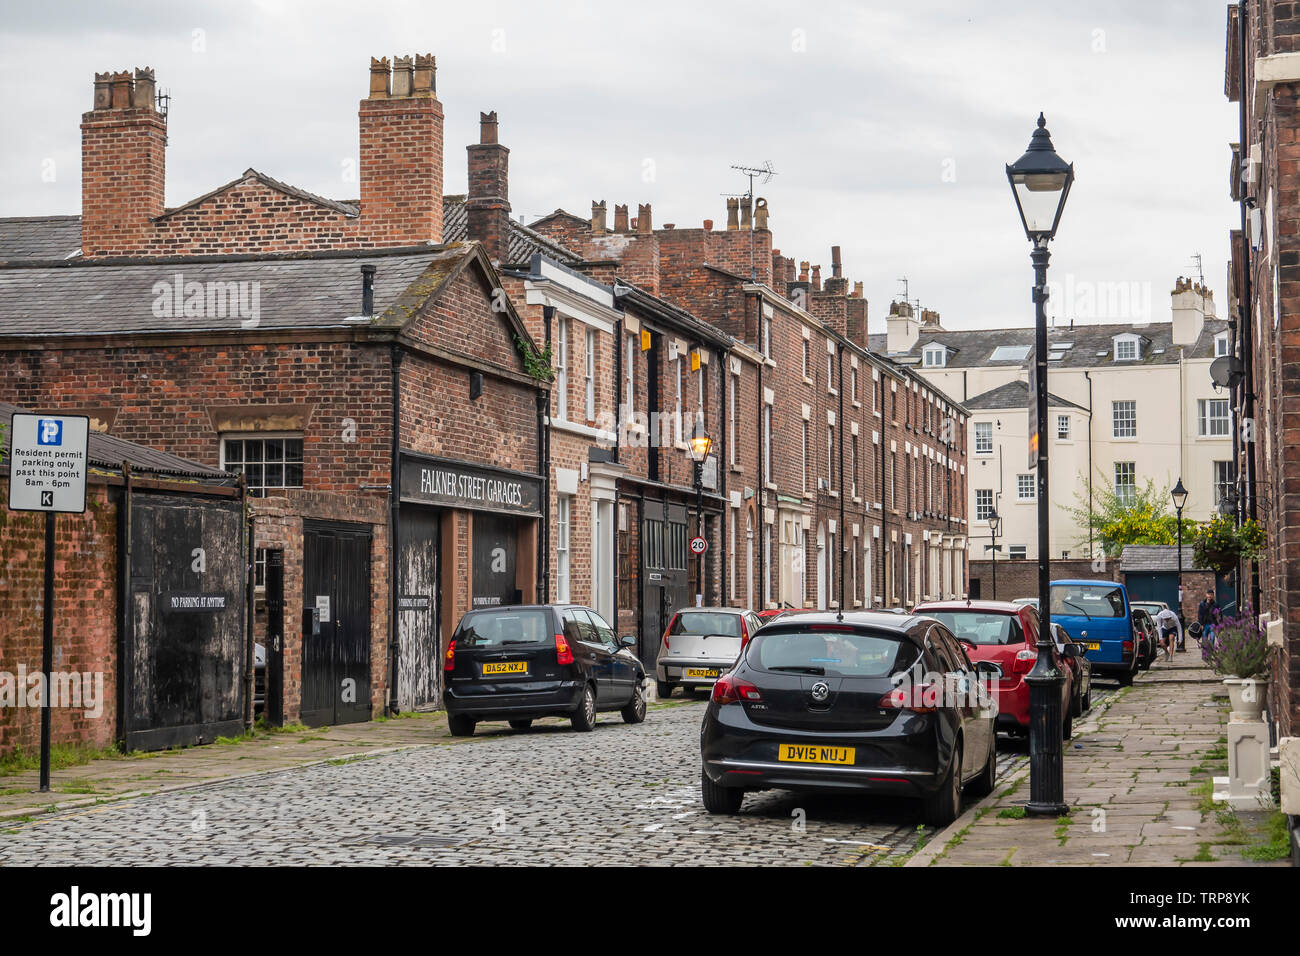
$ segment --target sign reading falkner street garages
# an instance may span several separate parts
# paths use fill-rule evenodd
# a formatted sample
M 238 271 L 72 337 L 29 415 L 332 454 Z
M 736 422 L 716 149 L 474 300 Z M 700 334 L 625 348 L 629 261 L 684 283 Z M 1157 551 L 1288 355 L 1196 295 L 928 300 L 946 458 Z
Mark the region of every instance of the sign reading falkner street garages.
M 432 504 L 458 508 L 534 516 L 540 514 L 540 481 L 537 477 L 498 469 L 479 467 L 446 460 L 403 453 L 401 462 L 400 491 L 402 501 Z
M 10 510 L 84 513 L 88 451 L 89 418 L 85 416 L 23 414 L 14 413 L 10 425 L 11 442 L 9 496 Z

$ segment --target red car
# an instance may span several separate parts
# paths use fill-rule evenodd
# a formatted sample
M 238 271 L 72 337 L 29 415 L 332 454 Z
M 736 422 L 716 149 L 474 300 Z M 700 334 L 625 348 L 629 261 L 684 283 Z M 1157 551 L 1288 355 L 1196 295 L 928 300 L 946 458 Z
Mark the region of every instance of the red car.
M 1004 675 L 998 682 L 996 698 L 998 707 L 997 730 L 1026 736 L 1029 725 L 1029 686 L 1023 681 L 1036 664 L 1039 627 L 1038 613 L 1034 608 L 1009 602 L 969 601 L 924 602 L 914 609 L 914 613 L 938 619 L 963 643 L 972 662 L 987 660 L 1000 664 Z M 1063 739 L 1071 737 L 1075 673 L 1074 662 L 1058 651 L 1053 642 L 1054 663 L 1064 674 L 1061 704 Z

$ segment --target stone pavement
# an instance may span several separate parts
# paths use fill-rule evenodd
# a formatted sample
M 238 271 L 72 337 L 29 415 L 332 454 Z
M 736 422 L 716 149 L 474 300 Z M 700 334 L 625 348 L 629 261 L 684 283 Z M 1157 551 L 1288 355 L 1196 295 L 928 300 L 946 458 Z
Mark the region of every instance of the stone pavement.
M 1226 773 L 1227 698 L 1221 680 L 1204 665 L 1192 643 L 1171 662 L 1160 661 L 1128 687 L 1076 721 L 1074 738 L 1064 746 L 1065 801 L 1072 809 L 1060 818 L 1024 817 L 1023 806 L 1030 793 L 1027 765 L 931 841 L 908 862 L 908 866 L 949 865 L 1259 865 L 1242 857 L 1241 850 L 1263 840 L 1252 832 L 1265 813 L 1234 814 L 1211 803 L 1212 775 Z

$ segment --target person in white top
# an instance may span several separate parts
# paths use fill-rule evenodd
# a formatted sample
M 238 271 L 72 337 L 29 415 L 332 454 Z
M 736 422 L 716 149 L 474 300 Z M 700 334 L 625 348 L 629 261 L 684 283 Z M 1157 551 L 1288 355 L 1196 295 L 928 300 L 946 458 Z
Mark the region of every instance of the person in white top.
M 1161 643 L 1165 651 L 1166 660 L 1172 660 L 1172 651 L 1175 634 L 1180 645 L 1183 641 L 1181 623 L 1176 613 L 1166 606 L 1155 616 L 1155 622 L 1160 629 Z

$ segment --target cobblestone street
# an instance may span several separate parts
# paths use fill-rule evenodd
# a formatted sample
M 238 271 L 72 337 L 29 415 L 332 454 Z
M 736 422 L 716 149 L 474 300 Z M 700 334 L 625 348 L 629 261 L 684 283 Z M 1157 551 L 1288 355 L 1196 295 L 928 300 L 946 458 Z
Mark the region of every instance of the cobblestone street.
M 485 724 L 478 738 L 467 743 L 425 747 L 364 759 L 300 768 L 40 817 L 0 833 L 0 864 L 100 865 L 153 864 L 532 864 L 587 865 L 600 863 L 850 865 L 899 862 L 918 842 L 917 808 L 907 801 L 801 795 L 780 791 L 749 795 L 740 817 L 708 816 L 700 802 L 698 732 L 704 701 L 675 702 L 652 710 L 644 724 L 632 726 L 606 715 L 590 735 L 573 733 L 565 722 L 547 721 L 522 734 Z M 1023 746 L 1004 741 L 999 761 L 1000 777 L 1024 764 Z

